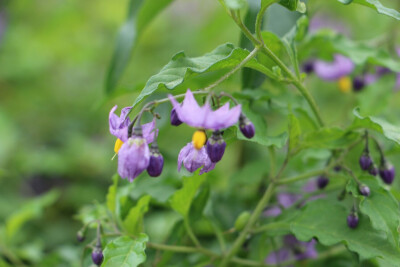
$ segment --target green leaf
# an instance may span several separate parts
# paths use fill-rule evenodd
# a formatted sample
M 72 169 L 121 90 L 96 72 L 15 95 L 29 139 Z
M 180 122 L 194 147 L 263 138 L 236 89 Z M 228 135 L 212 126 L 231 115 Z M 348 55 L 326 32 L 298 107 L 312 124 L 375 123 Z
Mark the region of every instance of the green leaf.
M 373 9 L 379 13 L 382 14 L 389 16 L 398 20 L 400 20 L 400 13 L 394 9 L 388 8 L 382 5 L 382 3 L 378 0 L 337 0 L 340 2 L 344 4 L 348 4 L 353 3 L 359 4 Z
M 326 127 L 305 134 L 303 137 L 303 141 L 301 144 L 301 149 L 310 148 L 322 148 L 333 149 L 342 148 L 347 146 L 355 141 L 359 137 L 359 133 L 345 131 L 339 128 L 335 127 Z
M 237 48 L 232 44 L 228 43 L 218 47 L 210 53 L 208 53 L 200 57 L 189 58 L 182 52 L 177 53 L 167 65 L 163 67 L 159 73 L 150 78 L 141 92 L 134 102 L 133 106 L 135 106 L 139 103 L 146 97 L 150 95 L 157 90 L 166 89 L 171 90 L 184 82 L 187 78 L 201 74 L 224 69 L 229 69 L 235 67 L 249 55 L 249 51 L 241 48 Z M 261 64 L 254 58 L 245 65 L 245 66 L 259 71 L 270 76 L 274 76 L 270 70 Z
M 43 195 L 29 201 L 22 207 L 13 213 L 11 216 L 6 219 L 5 224 L 7 238 L 11 240 L 14 236 L 21 228 L 24 224 L 31 220 L 32 220 L 41 216 L 45 208 L 53 204 L 59 197 L 59 192 L 53 190 Z
M 305 13 L 306 11 L 306 5 L 302 2 L 299 0 L 282 0 L 278 3 L 281 5 L 292 11 L 297 11 L 301 13 Z
M 289 114 L 289 128 L 288 126 L 289 132 L 289 143 L 288 141 L 289 147 L 289 151 L 292 151 L 296 149 L 300 142 L 301 129 L 300 124 L 298 120 L 293 114 Z
M 225 3 L 228 8 L 233 10 L 237 10 L 245 8 L 247 5 L 247 1 L 245 0 L 225 0 Z
M 267 136 L 267 126 L 265 121 L 263 117 L 258 114 L 254 113 L 250 108 L 248 104 L 242 104 L 242 111 L 250 120 L 254 124 L 255 128 L 255 135 L 253 138 L 249 139 L 244 136 L 243 135 L 238 128 L 238 126 L 234 126 L 237 130 L 237 138 L 240 140 L 244 140 L 257 143 L 262 145 L 269 146 L 276 146 L 277 148 L 281 148 L 285 145 L 287 140 L 288 134 L 285 132 L 277 136 Z
M 379 257 L 391 264 L 397 266 L 400 261 L 400 251 L 390 243 L 386 239 L 383 233 L 372 228 L 371 224 L 367 217 L 362 216 L 356 229 L 352 229 L 347 226 L 346 219 L 349 212 L 346 208 L 339 203 L 324 199 L 321 199 L 308 203 L 303 211 L 300 215 L 293 219 L 291 226 L 291 230 L 300 241 L 308 241 L 314 237 L 323 245 L 330 246 L 343 242 L 349 250 L 359 254 L 362 260 L 370 258 Z
M 146 246 L 146 242 L 148 242 L 148 236 L 142 233 L 135 240 L 127 236 L 123 236 L 116 239 L 107 244 L 104 250 L 104 261 L 101 266 L 104 267 L 116 267 L 114 266 L 123 267 L 135 267 L 142 263 L 146 262 L 146 256 L 145 252 Z
M 116 174 L 112 177 L 113 183 L 109 188 L 108 191 L 106 198 L 106 203 L 107 207 L 111 212 L 111 213 L 115 215 L 117 206 L 117 188 L 119 179 L 119 175 L 117 174 Z
M 371 116 L 367 116 L 363 117 L 364 116 L 360 115 L 359 108 L 354 108 L 353 113 L 356 117 L 353 123 L 350 127 L 350 129 L 360 129 L 365 128 L 374 130 L 382 134 L 388 139 L 397 143 L 398 144 L 400 144 L 400 127 L 394 125 L 382 119 L 375 117 Z
M 129 212 L 123 223 L 127 232 L 133 235 L 137 235 L 142 232 L 143 226 L 143 220 L 144 214 L 148 211 L 149 203 L 151 199 L 150 195 L 145 195 L 139 199 L 136 205 L 137 206 L 132 207 Z
M 115 49 L 109 67 L 105 84 L 106 93 L 110 94 L 114 90 L 125 68 L 128 63 L 133 49 L 137 41 L 144 29 L 160 11 L 166 7 L 173 0 L 159 0 L 155 1 L 151 0 L 130 0 L 129 3 L 127 19 L 121 27 L 117 37 Z
M 202 187 L 197 195 L 194 199 L 189 212 L 191 222 L 194 222 L 202 217 L 204 209 L 209 199 L 210 193 L 210 187 L 207 183 L 206 185 Z
M 371 193 L 370 197 L 365 197 L 359 194 L 358 191 L 357 184 L 353 183 L 353 186 L 349 185 L 353 194 L 360 199 L 360 211 L 370 218 L 372 226 L 375 230 L 380 230 L 386 233 L 388 239 L 393 245 L 397 246 L 399 241 L 399 234 L 397 229 L 400 224 L 400 216 L 399 205 L 390 192 L 381 187 L 375 177 L 367 176 L 359 177 L 360 181 L 370 187 Z M 353 179 L 349 180 L 353 182 Z
M 170 204 L 173 209 L 179 213 L 185 218 L 187 218 L 190 207 L 198 189 L 203 183 L 206 175 L 195 175 L 191 177 L 187 177 L 183 178 L 183 186 L 180 190 L 176 191 L 174 195 L 170 199 Z

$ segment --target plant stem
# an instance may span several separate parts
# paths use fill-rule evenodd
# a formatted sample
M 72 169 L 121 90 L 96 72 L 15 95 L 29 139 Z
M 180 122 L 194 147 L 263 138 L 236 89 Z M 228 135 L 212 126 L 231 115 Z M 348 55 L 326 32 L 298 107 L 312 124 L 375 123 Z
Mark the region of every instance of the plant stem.
M 202 247 L 199 241 L 192 230 L 192 229 L 189 223 L 189 219 L 187 218 L 185 218 L 184 221 L 184 225 L 187 232 L 190 238 L 197 248 L 202 248 Z

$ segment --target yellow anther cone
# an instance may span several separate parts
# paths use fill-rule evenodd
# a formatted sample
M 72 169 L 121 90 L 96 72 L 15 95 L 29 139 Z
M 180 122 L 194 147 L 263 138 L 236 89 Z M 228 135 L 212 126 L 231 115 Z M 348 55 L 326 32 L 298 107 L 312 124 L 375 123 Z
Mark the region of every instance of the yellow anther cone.
M 206 136 L 205 132 L 201 130 L 197 130 L 193 135 L 192 140 L 193 146 L 197 149 L 199 150 L 200 149 L 203 147 L 206 141 Z
M 119 153 L 118 152 L 123 144 L 124 142 L 118 138 L 115 143 L 114 150 L 115 153 Z
M 344 76 L 346 77 L 341 77 L 338 82 L 339 88 L 341 92 L 345 93 L 349 93 L 351 91 L 352 87 L 352 82 L 350 78 L 351 77 Z

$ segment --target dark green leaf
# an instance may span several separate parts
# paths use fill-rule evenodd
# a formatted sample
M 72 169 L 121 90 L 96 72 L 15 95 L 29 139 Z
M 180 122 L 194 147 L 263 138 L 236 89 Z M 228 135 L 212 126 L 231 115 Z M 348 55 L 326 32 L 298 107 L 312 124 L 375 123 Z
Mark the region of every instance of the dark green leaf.
M 115 214 L 117 206 L 117 188 L 119 179 L 119 175 L 117 174 L 115 174 L 112 179 L 113 180 L 113 184 L 109 187 L 108 192 L 106 198 L 106 204 L 108 209 L 110 210 L 112 214 Z
M 281 5 L 292 11 L 297 11 L 303 13 L 307 12 L 306 11 L 306 5 L 302 2 L 299 0 L 282 0 L 278 3 Z
M 305 134 L 303 138 L 303 142 L 301 144 L 301 149 L 313 147 L 311 148 L 327 148 L 331 149 L 342 148 L 347 146 L 356 140 L 359 136 L 359 134 L 352 132 L 348 132 L 336 127 L 330 128 L 322 128 L 312 132 Z
M 207 183 L 205 186 L 203 186 L 197 195 L 194 199 L 189 212 L 191 222 L 194 222 L 202 217 L 204 209 L 209 199 L 210 193 L 210 187 Z
M 289 114 L 289 127 L 288 125 L 289 133 L 289 151 L 292 151 L 296 149 L 300 142 L 301 129 L 300 124 L 298 120 L 293 114 Z
M 149 22 L 163 9 L 173 0 L 159 0 L 155 1 L 149 0 L 130 0 L 129 5 L 129 10 L 127 18 L 123 25 L 121 27 L 117 37 L 115 49 L 110 64 L 105 84 L 105 89 L 108 94 L 114 90 L 125 68 L 128 63 L 133 49 L 140 35 Z
M 382 5 L 382 3 L 378 0 L 338 0 L 338 1 L 343 3 L 344 4 L 356 3 L 361 5 L 366 6 L 375 10 L 379 13 L 382 14 L 389 16 L 398 20 L 400 20 L 400 13 L 394 9 L 388 8 Z
M 186 218 L 188 214 L 190 207 L 198 189 L 203 183 L 206 175 L 195 175 L 191 177 L 187 177 L 183 178 L 183 187 L 179 190 L 175 192 L 172 196 L 169 201 L 172 208 Z
M 108 243 L 104 251 L 104 261 L 101 266 L 104 267 L 113 267 L 117 266 L 120 267 L 135 267 L 142 263 L 146 261 L 146 256 L 145 252 L 146 246 L 146 242 L 148 242 L 148 237 L 142 233 L 135 239 L 130 238 L 132 237 L 124 236 L 120 237 Z
M 159 73 L 151 77 L 135 101 L 133 105 L 134 106 L 141 102 L 146 97 L 150 95 L 157 90 L 164 89 L 171 90 L 185 81 L 188 77 L 219 70 L 232 68 L 239 64 L 245 58 L 249 55 L 249 51 L 239 48 L 235 48 L 235 46 L 229 43 L 220 46 L 210 53 L 205 54 L 204 56 L 192 58 L 187 57 L 183 52 L 177 53 L 167 65 L 163 67 Z M 255 69 L 271 76 L 274 76 L 269 69 L 260 64 L 257 60 L 253 58 L 244 66 Z
M 144 214 L 148 211 L 149 201 L 150 203 L 151 198 L 149 195 L 145 195 L 139 199 L 136 205 L 137 206 L 132 207 L 129 212 L 123 223 L 127 232 L 133 235 L 137 235 L 142 232 L 143 228 L 143 218 Z
M 385 239 L 387 238 L 381 232 L 376 230 L 372 227 L 368 217 L 361 216 L 359 224 L 356 229 L 352 229 L 347 226 L 346 219 L 349 212 L 346 208 L 337 202 L 330 200 L 319 199 L 312 202 L 308 203 L 302 213 L 294 219 L 291 225 L 291 229 L 298 239 L 304 241 L 309 241 L 315 236 L 321 244 L 329 246 L 343 242 L 347 246 L 349 250 L 358 253 L 360 256 L 361 260 L 370 258 L 379 257 L 391 264 L 397 265 L 400 261 L 400 251 Z
M 394 125 L 382 119 L 375 117 L 371 116 L 367 116 L 363 117 L 360 113 L 358 108 L 357 108 L 355 109 L 354 109 L 353 113 L 356 117 L 352 125 L 351 125 L 350 129 L 358 129 L 362 128 L 371 129 L 376 131 L 382 134 L 388 139 L 400 144 L 400 127 Z

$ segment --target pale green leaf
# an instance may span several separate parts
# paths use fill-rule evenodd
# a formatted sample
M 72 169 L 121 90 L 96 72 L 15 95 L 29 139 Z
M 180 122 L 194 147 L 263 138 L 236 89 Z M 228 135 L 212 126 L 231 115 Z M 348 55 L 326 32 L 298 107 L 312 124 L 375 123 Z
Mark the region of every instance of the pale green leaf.
M 123 267 L 134 267 L 138 266 L 146 261 L 146 256 L 145 252 L 146 246 L 146 242 L 148 242 L 148 236 L 142 233 L 135 240 L 127 236 L 123 236 L 116 239 L 107 244 L 104 250 L 104 261 L 101 266 L 104 267 L 116 267 L 114 266 Z
M 289 127 L 288 125 L 289 131 L 289 151 L 291 151 L 295 150 L 298 146 L 300 142 L 301 129 L 300 124 L 297 118 L 291 113 L 290 115 L 289 113 Z
M 127 232 L 133 235 L 137 235 L 142 232 L 143 228 L 143 220 L 144 214 L 148 211 L 149 203 L 151 199 L 150 195 L 145 195 L 139 199 L 136 205 L 130 209 L 130 210 L 123 223 L 125 228 Z
M 247 1 L 245 0 L 225 0 L 225 3 L 228 8 L 233 10 L 237 10 L 245 8 L 247 5 Z
M 117 198 L 117 188 L 119 179 L 119 175 L 117 174 L 115 174 L 112 179 L 113 180 L 113 184 L 109 187 L 108 192 L 106 196 L 106 202 L 107 208 L 112 212 L 110 213 L 115 214 L 117 206 L 117 202 L 116 204 Z
M 382 14 L 389 16 L 398 20 L 400 20 L 400 13 L 397 11 L 393 9 L 385 7 L 379 0 L 338 0 L 338 1 L 343 3 L 344 4 L 349 4 L 354 3 L 362 5 L 373 9 L 379 13 Z

